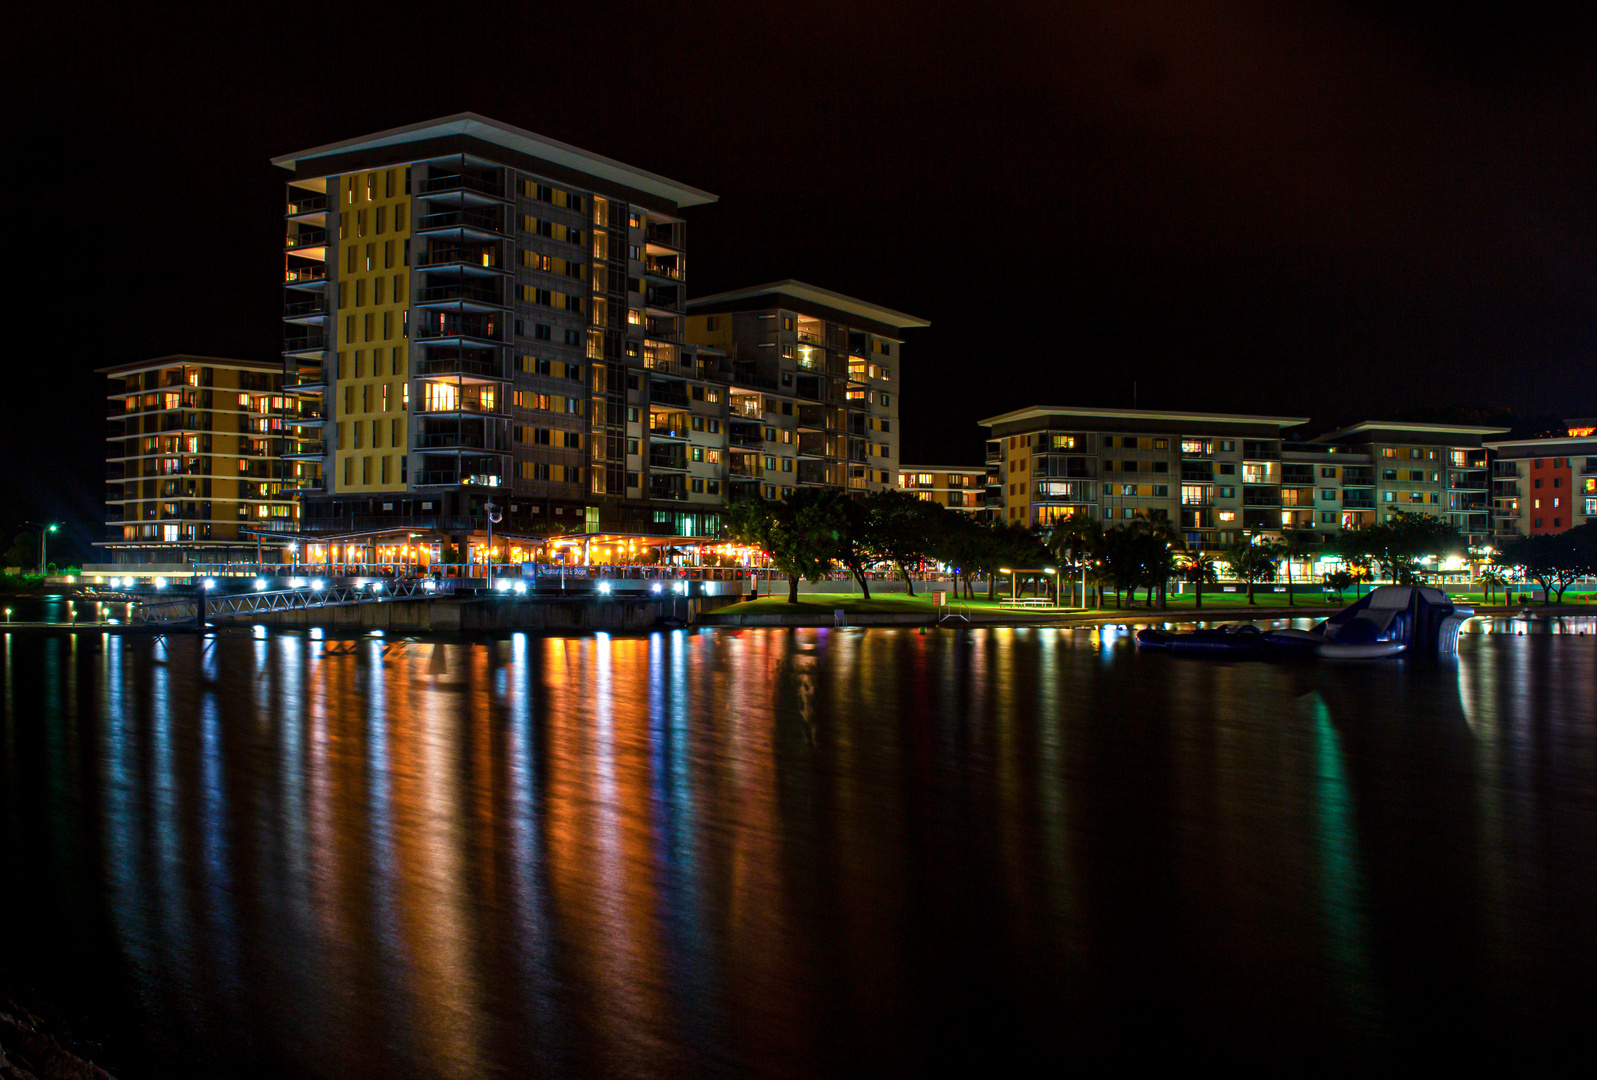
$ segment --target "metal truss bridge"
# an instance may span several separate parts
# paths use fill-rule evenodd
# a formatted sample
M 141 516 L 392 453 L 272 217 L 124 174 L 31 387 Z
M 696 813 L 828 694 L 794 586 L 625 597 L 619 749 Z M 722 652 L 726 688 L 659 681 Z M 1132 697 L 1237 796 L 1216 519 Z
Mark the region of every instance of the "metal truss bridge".
M 267 590 L 234 594 L 213 594 L 205 592 L 142 600 L 132 608 L 130 621 L 135 624 L 158 626 L 197 625 L 203 620 L 285 611 L 383 603 L 404 599 L 431 599 L 437 594 L 424 588 L 419 579 L 359 585 L 333 585 L 282 590 Z

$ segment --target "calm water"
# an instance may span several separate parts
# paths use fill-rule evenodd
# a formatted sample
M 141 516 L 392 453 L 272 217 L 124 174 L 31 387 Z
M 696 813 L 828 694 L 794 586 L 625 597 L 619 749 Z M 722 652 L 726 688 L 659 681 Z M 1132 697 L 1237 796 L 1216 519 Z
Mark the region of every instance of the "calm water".
M 1115 631 L 715 631 L 440 644 L 239 632 L 210 638 L 3 634 L 4 723 L 0 733 L 0 854 L 5 962 L 93 1018 L 123 1076 L 831 1075 L 1155 1060 L 1184 1068 L 1214 1051 L 1274 1061 L 1513 1053 L 1522 1061 L 1588 1040 L 1597 973 L 1597 635 L 1467 636 L 1456 665 L 1222 665 L 1142 653 Z

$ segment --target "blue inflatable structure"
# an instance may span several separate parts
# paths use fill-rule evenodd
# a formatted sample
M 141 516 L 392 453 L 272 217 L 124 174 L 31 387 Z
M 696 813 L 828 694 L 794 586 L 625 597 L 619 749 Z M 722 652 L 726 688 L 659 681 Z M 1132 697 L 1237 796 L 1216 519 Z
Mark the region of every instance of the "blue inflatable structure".
M 1182 633 L 1150 628 L 1137 632 L 1138 647 L 1198 656 L 1248 658 L 1275 656 L 1310 655 L 1336 659 L 1376 659 L 1408 654 L 1439 657 L 1456 655 L 1460 626 L 1473 615 L 1473 609 L 1453 604 L 1441 590 L 1426 587 L 1382 586 L 1308 631 L 1285 629 L 1263 631 L 1251 624 L 1231 625 Z

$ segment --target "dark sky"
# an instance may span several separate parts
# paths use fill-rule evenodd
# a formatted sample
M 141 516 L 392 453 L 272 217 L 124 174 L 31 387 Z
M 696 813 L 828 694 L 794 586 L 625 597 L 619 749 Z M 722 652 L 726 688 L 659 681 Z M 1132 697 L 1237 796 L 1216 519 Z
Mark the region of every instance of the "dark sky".
M 688 212 L 693 295 L 784 277 L 803 279 L 931 319 L 905 349 L 903 459 L 981 459 L 980 417 L 1034 402 L 1110 406 L 1143 406 L 1290 413 L 1325 424 L 1425 407 L 1480 405 L 1571 415 L 1597 414 L 1597 44 L 1581 5 L 1459 13 L 1452 4 L 1185 2 L 908 4 L 840 3 L 429 5 L 410 17 L 396 4 L 32 6 L 7 18 L 11 328 L 0 543 L 22 517 L 66 518 L 79 539 L 99 536 L 104 405 L 97 367 L 180 351 L 270 359 L 279 347 L 282 181 L 269 156 L 469 109 L 716 191 L 720 205 Z

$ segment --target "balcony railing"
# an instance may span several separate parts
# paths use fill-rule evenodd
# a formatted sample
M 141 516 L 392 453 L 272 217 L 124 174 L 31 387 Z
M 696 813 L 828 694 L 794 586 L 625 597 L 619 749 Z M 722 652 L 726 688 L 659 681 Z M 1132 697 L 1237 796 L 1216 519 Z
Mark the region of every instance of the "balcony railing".
M 287 216 L 292 216 L 326 210 L 328 206 L 328 197 L 323 194 L 308 194 L 310 195 L 298 196 L 287 203 Z
M 286 285 L 299 285 L 325 282 L 327 276 L 326 265 L 319 263 L 310 265 L 287 268 L 284 279 Z
M 507 306 L 496 290 L 455 284 L 433 286 L 420 290 L 417 295 L 418 301 L 424 303 L 451 301 L 466 301 L 501 306 Z
M 419 339 L 432 339 L 466 337 L 497 341 L 499 330 L 503 327 L 491 319 L 468 319 L 447 318 L 436 321 L 418 321 L 413 329 L 413 336 Z
M 645 259 L 645 274 L 664 277 L 679 281 L 684 279 L 685 273 L 680 266 L 667 264 L 659 259 Z
M 474 229 L 501 234 L 506 232 L 501 215 L 492 212 L 457 210 L 423 215 L 415 220 L 414 231 L 418 233 L 449 229 Z
M 507 441 L 493 433 L 469 432 L 455 433 L 423 433 L 413 436 L 411 448 L 419 450 L 466 449 L 497 454 L 510 452 Z
M 500 186 L 477 178 L 458 174 L 431 177 L 420 182 L 417 186 L 417 195 L 426 196 L 462 192 L 470 192 L 500 199 L 505 198 L 503 190 Z
M 317 298 L 300 301 L 292 301 L 285 304 L 284 315 L 285 319 L 302 318 L 308 316 L 322 315 L 326 314 L 326 307 L 323 300 Z
M 419 363 L 419 373 L 424 376 L 454 375 L 471 376 L 506 381 L 507 377 L 501 363 L 494 361 L 464 357 L 424 357 Z
M 415 266 L 422 269 L 439 266 L 460 265 L 493 269 L 499 269 L 498 251 L 491 247 L 476 248 L 458 247 L 443 247 L 420 252 L 415 255 L 414 260 Z
M 325 350 L 329 341 L 325 335 L 320 333 L 303 335 L 285 336 L 283 348 L 284 353 L 293 353 Z
M 327 242 L 327 231 L 319 229 L 303 230 L 295 234 L 289 234 L 285 239 L 285 248 L 292 250 L 325 246 Z

